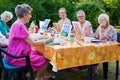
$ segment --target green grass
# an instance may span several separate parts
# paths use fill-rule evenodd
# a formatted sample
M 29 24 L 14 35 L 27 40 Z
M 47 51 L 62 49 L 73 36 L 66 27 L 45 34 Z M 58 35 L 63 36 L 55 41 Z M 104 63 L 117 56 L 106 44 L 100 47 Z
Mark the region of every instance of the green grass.
M 78 72 L 72 71 L 70 70 L 72 69 L 64 69 L 66 70 L 61 70 L 58 72 L 59 76 L 59 80 L 87 80 L 87 69 L 83 69 Z M 115 80 L 115 75 L 116 67 L 116 63 L 114 62 L 109 62 L 108 75 L 108 79 L 106 80 Z M 104 80 L 103 75 L 103 71 L 102 64 L 99 64 L 98 67 L 98 76 L 94 77 L 94 80 Z M 120 80 L 120 74 L 119 76 L 119 80 Z M 120 68 L 120 67 L 119 66 L 119 68 Z M 120 70 L 119 69 L 119 71 L 120 71 Z
M 73 71 L 71 71 L 71 67 L 70 69 L 66 69 L 58 71 L 59 80 L 87 80 L 87 69 L 82 69 L 77 72 Z M 116 64 L 115 62 L 109 62 L 108 73 L 108 79 L 106 80 L 115 80 Z M 94 77 L 94 80 L 104 80 L 103 75 L 103 71 L 102 64 L 99 64 L 98 67 L 98 76 Z M 50 69 L 50 73 L 54 75 L 54 74 Z M 119 73 L 120 71 L 120 62 L 119 64 Z M 117 80 L 120 80 L 120 76 L 119 74 L 119 79 Z
M 120 26 L 115 26 L 115 30 L 118 32 L 120 32 Z
M 120 32 L 120 29 L 116 29 L 117 32 Z

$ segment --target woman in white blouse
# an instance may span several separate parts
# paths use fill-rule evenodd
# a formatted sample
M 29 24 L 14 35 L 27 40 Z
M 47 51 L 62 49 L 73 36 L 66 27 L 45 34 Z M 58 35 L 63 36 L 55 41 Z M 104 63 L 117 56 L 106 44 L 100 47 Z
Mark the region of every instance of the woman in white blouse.
M 63 6 L 63 8 L 60 8 L 59 11 L 59 16 L 61 19 L 57 22 L 60 23 L 61 28 L 62 27 L 64 23 L 71 25 L 70 19 L 67 18 L 66 10 Z

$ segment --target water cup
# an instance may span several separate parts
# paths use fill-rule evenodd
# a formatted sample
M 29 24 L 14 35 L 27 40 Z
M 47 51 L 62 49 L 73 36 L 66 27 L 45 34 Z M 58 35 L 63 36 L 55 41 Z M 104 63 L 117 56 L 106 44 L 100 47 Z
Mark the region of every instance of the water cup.
M 60 39 L 60 45 L 63 46 L 65 45 L 65 40 L 64 39 Z

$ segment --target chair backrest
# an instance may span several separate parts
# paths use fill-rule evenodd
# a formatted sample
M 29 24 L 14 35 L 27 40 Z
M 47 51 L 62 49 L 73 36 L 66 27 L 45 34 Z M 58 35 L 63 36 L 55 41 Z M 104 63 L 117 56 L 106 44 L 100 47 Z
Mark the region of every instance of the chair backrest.
M 33 77 L 33 70 L 32 70 L 31 64 L 30 64 L 30 58 L 28 54 L 27 55 L 14 56 L 14 55 L 12 55 L 0 47 L 0 64 L 1 64 L 1 66 L 4 69 L 4 71 L 8 70 L 7 71 L 9 70 L 9 71 L 12 71 L 13 72 L 14 71 L 14 72 L 22 71 L 22 72 L 27 73 L 27 72 L 30 72 L 31 76 L 30 78 L 31 80 L 34 80 L 34 77 Z M 11 57 L 11 58 L 18 59 L 18 58 L 23 58 L 24 57 L 26 59 L 26 66 L 12 66 L 12 65 L 8 64 L 6 60 L 3 58 L 3 54 L 6 54 L 7 56 Z M 23 76 L 25 76 L 25 74 L 23 74 Z M 5 71 L 4 74 L 6 74 Z M 5 79 L 5 80 L 8 80 L 8 79 Z M 5 77 L 7 76 L 4 75 Z M 21 74 L 22 75 L 22 74 Z M 11 79 L 10 79 L 11 80 Z M 22 79 L 23 80 L 23 79 Z M 25 80 L 26 80 L 26 79 Z
M 3 69 L 4 69 L 3 61 L 2 60 L 4 52 L 3 54 L 2 50 L 3 50 L 0 46 L 0 64 Z
M 117 40 L 120 44 L 120 32 L 118 32 L 117 35 Z
M 3 55 L 5 54 L 10 57 L 13 58 L 17 59 L 20 58 L 24 58 L 22 57 L 26 58 L 26 66 L 30 67 L 31 66 L 30 62 L 30 58 L 28 54 L 26 55 L 15 56 L 9 53 L 0 47 L 0 59 L 2 68 L 4 69 L 5 65 L 4 67 L 3 60 Z

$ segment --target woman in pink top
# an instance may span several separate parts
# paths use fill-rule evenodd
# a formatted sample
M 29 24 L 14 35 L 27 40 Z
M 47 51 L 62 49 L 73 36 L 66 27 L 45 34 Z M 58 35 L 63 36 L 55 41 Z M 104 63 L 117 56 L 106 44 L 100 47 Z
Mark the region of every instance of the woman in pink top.
M 37 71 L 36 80 L 40 80 L 41 76 L 44 74 L 45 74 L 47 66 L 48 60 L 43 56 L 39 54 L 41 53 L 36 52 L 38 51 L 32 50 L 31 45 L 34 46 L 42 44 L 45 42 L 53 40 L 52 39 L 52 37 L 49 37 L 45 40 L 38 40 L 36 41 L 30 37 L 29 33 L 25 25 L 25 24 L 29 22 L 30 18 L 32 17 L 31 12 L 32 12 L 32 8 L 29 5 L 25 4 L 20 4 L 22 5 L 17 5 L 15 9 L 15 14 L 16 12 L 17 19 L 12 25 L 10 31 L 9 40 L 9 44 L 7 50 L 10 53 L 12 53 L 12 55 L 18 56 L 20 55 L 29 54 L 30 56 L 31 65 L 33 69 L 33 71 Z M 5 57 L 9 64 L 16 66 L 24 66 L 26 61 L 24 60 L 26 59 L 13 59 L 7 56 L 5 56 Z

